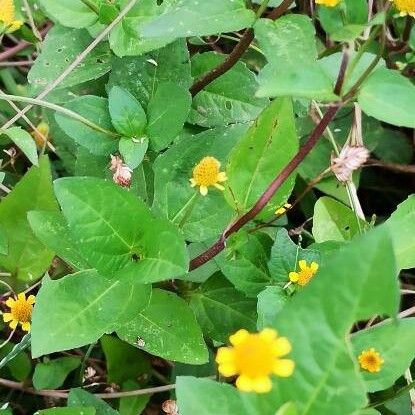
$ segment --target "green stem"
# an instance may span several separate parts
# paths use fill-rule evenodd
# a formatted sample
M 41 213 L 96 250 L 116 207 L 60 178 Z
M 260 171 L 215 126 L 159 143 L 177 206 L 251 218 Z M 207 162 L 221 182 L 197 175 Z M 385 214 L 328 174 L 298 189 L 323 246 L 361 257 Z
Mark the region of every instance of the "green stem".
M 0 100 L 7 100 L 15 102 L 22 102 L 27 103 L 32 105 L 36 105 L 51 109 L 55 111 L 63 114 L 73 119 L 78 121 L 95 130 L 110 136 L 116 138 L 120 137 L 120 135 L 114 132 L 105 129 L 96 124 L 77 113 L 61 106 L 38 99 L 15 95 L 4 94 L 0 93 Z
M 270 1 L 271 0 L 263 0 L 262 4 L 261 4 L 256 13 L 256 20 L 259 19 L 267 8 Z
M 83 378 L 87 362 L 92 352 L 92 351 L 96 344 L 96 342 L 90 344 L 85 354 L 81 364 L 80 371 L 80 383 L 81 387 L 83 383 Z
M 175 223 L 180 217 L 181 219 L 177 227 L 182 228 L 191 214 L 195 206 L 198 199 L 199 193 L 198 191 L 195 191 L 193 195 L 191 197 L 186 203 L 174 217 L 171 222 Z

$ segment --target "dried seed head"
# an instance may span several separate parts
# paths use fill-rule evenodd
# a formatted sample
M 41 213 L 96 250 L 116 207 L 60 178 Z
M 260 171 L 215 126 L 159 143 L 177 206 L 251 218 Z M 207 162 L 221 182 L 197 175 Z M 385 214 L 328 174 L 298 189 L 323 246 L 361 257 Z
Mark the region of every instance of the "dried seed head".
M 175 400 L 166 400 L 162 405 L 162 410 L 168 415 L 179 415 L 179 409 L 177 404 Z
M 331 157 L 331 169 L 335 175 L 337 179 L 341 182 L 346 182 L 351 180 L 352 173 L 363 165 L 368 159 L 370 154 L 369 150 L 362 146 L 351 146 L 348 144 L 346 144 L 341 151 L 338 157 Z

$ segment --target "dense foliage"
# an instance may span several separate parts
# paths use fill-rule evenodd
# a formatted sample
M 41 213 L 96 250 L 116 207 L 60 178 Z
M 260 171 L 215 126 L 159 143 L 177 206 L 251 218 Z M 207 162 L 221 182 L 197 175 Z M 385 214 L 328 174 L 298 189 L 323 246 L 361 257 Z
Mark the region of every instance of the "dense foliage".
M 0 414 L 95 415 L 377 415 L 411 415 L 415 404 L 415 385 L 411 374 L 415 351 L 415 309 L 412 305 L 415 292 L 415 210 L 413 157 L 415 118 L 415 0 L 0 0 L 0 143 L 3 159 L 0 166 L 0 281 L 1 287 Z

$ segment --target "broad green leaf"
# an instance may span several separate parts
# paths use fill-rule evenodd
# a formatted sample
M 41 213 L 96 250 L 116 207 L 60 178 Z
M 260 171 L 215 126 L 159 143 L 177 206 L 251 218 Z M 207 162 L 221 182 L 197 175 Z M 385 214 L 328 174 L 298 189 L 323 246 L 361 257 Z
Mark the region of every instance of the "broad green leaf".
M 342 414 L 353 414 L 367 404 L 362 377 L 358 372 L 355 359 L 352 355 L 346 337 L 355 321 L 365 320 L 375 315 L 396 315 L 399 305 L 399 290 L 390 236 L 383 229 L 376 229 L 367 233 L 333 254 L 319 271 L 318 275 L 302 290 L 296 293 L 279 314 L 273 325 L 281 335 L 289 338 L 293 348 L 290 356 L 296 363 L 295 373 L 290 378 L 280 379 L 272 392 L 280 404 L 290 401 L 297 403 L 300 415 L 331 415 L 342 408 Z
M 14 344 L 9 342 L 1 347 L 0 352 L 0 368 L 6 367 L 10 373 L 11 376 L 21 382 L 25 381 L 31 374 L 32 368 L 31 360 L 26 352 L 23 351 L 30 346 L 30 335 L 26 335 L 19 344 Z
M 178 224 L 182 223 L 182 228 L 187 240 L 193 242 L 202 242 L 212 238 L 216 238 L 230 222 L 234 213 L 225 200 L 223 192 L 211 187 L 206 197 L 194 195 L 200 190 L 191 187 L 189 182 L 194 168 L 204 157 L 209 156 L 215 157 L 222 165 L 222 172 L 230 152 L 239 138 L 245 133 L 247 125 L 233 125 L 227 127 L 217 128 L 190 136 L 182 135 L 169 150 L 159 155 L 154 164 L 154 175 L 155 191 L 153 208 L 156 212 L 166 216 L 173 222 Z M 191 210 L 188 206 L 193 203 Z
M 11 139 L 14 143 L 25 155 L 33 165 L 38 166 L 38 156 L 37 151 L 36 144 L 32 136 L 28 132 L 24 130 L 20 127 L 12 127 L 8 129 L 3 131 L 1 131 Z
M 120 415 L 135 415 L 142 414 L 150 399 L 151 395 L 136 395 L 138 396 L 126 397 L 120 399 L 119 407 L 119 411 Z M 135 390 L 140 389 L 140 385 L 136 382 L 132 381 L 128 381 L 123 384 L 123 391 Z
M 233 68 L 208 85 L 193 98 L 192 109 L 189 119 L 189 122 L 205 127 L 211 127 L 236 123 L 248 122 L 254 120 L 268 103 L 268 100 L 263 98 L 255 98 L 255 92 L 258 87 L 256 76 L 248 69 L 244 63 L 238 62 Z M 213 52 L 202 53 L 195 55 L 192 60 L 192 74 L 195 79 L 202 78 L 205 74 L 224 61 L 224 57 Z M 240 85 L 244 85 L 243 89 Z
M 315 28 L 307 16 L 292 14 L 280 18 L 274 22 L 270 20 L 262 19 L 255 25 L 255 35 L 268 61 L 268 65 L 261 71 L 258 78 L 260 86 L 256 96 L 264 97 L 287 96 L 302 97 L 327 101 L 338 99 L 333 93 L 330 79 L 317 63 L 317 50 L 315 42 Z
M 268 286 L 262 291 L 258 295 L 257 309 L 258 315 L 258 319 L 257 326 L 259 330 L 264 328 L 269 327 L 272 322 L 276 321 L 278 313 L 282 310 L 288 300 L 288 296 L 283 288 L 278 286 Z
M 306 260 L 309 265 L 313 261 L 320 264 L 321 260 L 319 251 L 309 249 L 304 249 L 294 243 L 289 236 L 287 230 L 283 228 L 277 233 L 273 247 L 272 247 L 270 259 L 268 262 L 268 267 L 272 279 L 281 282 L 286 283 L 289 281 L 288 277 L 290 272 L 298 270 L 298 262 L 301 260 Z
M 152 37 L 173 36 L 177 37 L 204 36 L 225 32 L 237 31 L 252 25 L 255 15 L 251 10 L 246 9 L 244 0 L 211 0 L 207 3 L 196 0 L 180 0 L 172 3 L 170 7 L 166 7 L 165 13 L 155 19 L 150 23 L 144 26 L 142 33 L 144 37 Z
M 415 222 L 415 196 L 413 195 L 399 205 L 397 209 L 386 222 L 385 225 L 389 230 L 392 237 L 396 263 L 399 270 L 413 268 L 415 267 L 415 245 L 414 234 L 415 230 L 414 226 Z
M 176 37 L 169 36 L 147 38 L 142 36 L 142 30 L 144 26 L 153 21 L 156 17 L 160 15 L 166 7 L 165 2 L 159 6 L 154 0 L 140 0 L 120 23 L 111 31 L 109 39 L 111 48 L 116 55 L 121 57 L 126 56 L 134 56 L 143 54 L 160 48 L 174 41 Z M 119 2 L 123 8 L 129 1 L 123 0 Z
M 81 270 L 93 268 L 83 256 L 78 248 L 76 243 L 62 214 L 58 212 L 36 211 L 29 211 L 27 217 L 33 232 L 41 242 L 74 268 L 74 269 Z
M 392 399 L 385 403 L 384 407 L 391 411 L 393 415 L 413 415 L 412 412 L 412 406 L 411 397 L 409 393 L 405 394 L 401 395 L 394 399 Z M 370 415 L 376 415 L 374 414 L 369 414 Z M 367 415 L 367 414 L 363 414 L 363 415 Z M 375 414 L 378 415 L 378 413 Z
M 118 412 L 112 408 L 109 404 L 90 393 L 80 388 L 72 389 L 71 390 L 68 397 L 68 407 L 94 407 L 96 415 L 118 415 Z
M 137 379 L 151 370 L 151 366 L 148 357 L 145 353 L 113 336 L 104 335 L 100 341 L 106 359 L 107 375 L 108 382 L 122 385 L 124 381 Z
M 246 134 L 233 149 L 226 171 L 228 178 L 227 186 L 229 190 L 226 194 L 227 200 L 239 212 L 245 212 L 251 208 L 276 176 L 286 165 L 296 153 L 298 149 L 298 141 L 295 129 L 292 105 L 290 98 L 281 98 L 272 102 L 262 113 Z M 264 212 L 273 213 L 275 209 L 286 202 L 294 186 L 295 175 L 292 175 L 280 188 L 276 194 L 271 200 Z
M 111 332 L 132 318 L 138 310 L 143 309 L 148 303 L 152 287 L 138 284 L 132 284 L 118 280 L 108 280 L 104 278 L 95 271 L 89 270 L 66 276 L 58 280 L 52 280 L 46 277 L 37 296 L 32 323 L 32 356 L 34 357 L 82 346 L 94 342 L 107 332 Z
M 56 24 L 48 33 L 42 45 L 42 51 L 32 67 L 28 75 L 28 80 L 31 87 L 31 92 L 34 96 L 41 91 L 61 74 L 92 41 L 92 39 L 86 30 L 81 30 L 69 29 Z M 71 87 L 92 80 L 97 79 L 109 72 L 111 65 L 111 54 L 107 43 L 101 43 L 87 56 L 79 66 L 59 84 L 58 88 L 62 88 Z
M 190 306 L 194 312 L 198 321 L 202 328 L 204 334 L 217 341 L 227 342 L 230 335 L 242 328 L 252 331 L 255 331 L 256 321 L 256 310 L 255 301 L 246 297 L 245 295 L 239 292 L 228 282 L 222 276 L 213 276 L 190 295 Z
M 127 137 L 141 138 L 147 124 L 147 117 L 141 105 L 133 95 L 129 92 L 120 87 L 114 86 L 109 93 L 109 110 L 111 117 L 111 121 L 117 132 Z
M 113 86 L 118 86 L 128 91 L 135 96 L 144 108 L 147 108 L 149 100 L 153 97 L 159 85 L 165 82 L 170 82 L 188 89 L 192 83 L 190 68 L 189 52 L 185 40 L 179 40 L 171 44 L 142 56 L 133 57 L 117 58 L 113 59 L 112 64 L 112 68 L 109 79 L 108 90 Z
M 59 201 L 72 233 L 82 254 L 94 268 L 106 275 L 114 274 L 121 278 L 129 278 L 133 281 L 147 282 L 160 281 L 164 279 L 173 278 L 187 271 L 188 263 L 188 257 L 183 238 L 177 228 L 167 221 L 162 219 L 155 219 L 146 205 L 130 192 L 104 180 L 92 178 L 63 178 L 55 182 L 55 192 Z M 121 208 L 123 215 L 119 214 Z
M 57 407 L 41 410 L 34 413 L 37 415 L 96 415 L 96 410 L 92 407 L 88 407 L 80 406 L 78 407 Z
M 39 0 L 40 5 L 47 15 L 61 24 L 68 27 L 77 28 L 89 27 L 97 21 L 98 16 L 81 0 Z M 97 0 L 92 0 L 93 3 L 97 4 Z
M 384 68 L 379 68 L 369 76 L 360 89 L 358 96 L 358 102 L 362 109 L 366 114 L 393 125 L 412 128 L 415 128 L 415 108 L 413 104 L 415 100 L 415 87 L 410 80 L 402 75 L 398 72 Z
M 356 215 L 350 208 L 332 198 L 326 197 L 322 197 L 317 202 L 315 206 L 313 221 L 313 227 L 312 231 L 316 242 L 319 243 L 331 240 L 334 241 L 342 241 L 351 240 L 354 236 L 359 234 L 359 221 L 361 229 L 365 229 L 365 223 L 360 219 Z
M 39 209 L 53 212 L 57 210 L 57 206 L 52 190 L 50 166 L 47 157 L 41 157 L 38 167 L 32 167 L 18 183 L 10 194 L 3 198 L 0 207 L 0 228 L 8 243 L 8 250 L 7 255 L 0 255 L 0 266 L 11 273 L 20 280 L 29 281 L 38 279 L 48 268 L 53 258 L 53 252 L 48 249 L 34 236 L 26 216 L 29 211 Z
M 185 301 L 171 292 L 155 289 L 148 307 L 138 313 L 134 319 L 119 328 L 117 332 L 120 338 L 138 347 L 147 352 L 165 359 L 186 363 L 197 364 L 202 364 L 208 361 L 208 352 L 204 342 L 201 330 L 192 311 L 188 306 Z
M 167 82 L 160 83 L 155 93 L 150 99 L 148 107 L 148 123 L 146 131 L 150 141 L 150 145 L 153 150 L 158 151 L 165 149 L 182 130 L 189 113 L 192 100 L 188 89 L 174 83 Z
M 47 389 L 56 389 L 62 386 L 67 376 L 81 364 L 81 358 L 74 356 L 68 356 L 46 361 L 45 362 L 37 364 L 33 375 L 33 384 L 36 390 Z
M 147 137 L 142 137 L 140 138 L 124 138 L 120 139 L 119 144 L 119 151 L 123 160 L 127 166 L 133 169 L 139 166 L 142 162 L 148 149 L 149 141 Z
M 373 392 L 386 389 L 393 385 L 398 378 L 403 375 L 405 371 L 410 365 L 415 356 L 415 351 L 413 347 L 413 341 L 415 333 L 415 318 L 409 318 L 396 321 L 392 321 L 380 324 L 375 327 L 360 331 L 351 336 L 352 345 L 355 356 L 359 356 L 363 351 L 373 348 L 380 353 L 385 362 L 382 366 L 380 371 L 376 373 L 371 373 L 363 370 L 361 371 L 368 391 Z M 392 339 L 399 339 L 397 342 Z

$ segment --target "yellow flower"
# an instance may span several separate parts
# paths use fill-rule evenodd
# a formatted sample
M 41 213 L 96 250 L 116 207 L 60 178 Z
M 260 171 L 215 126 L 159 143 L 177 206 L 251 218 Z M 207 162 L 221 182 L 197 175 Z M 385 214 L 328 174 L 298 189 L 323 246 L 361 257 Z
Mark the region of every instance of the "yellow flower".
M 10 33 L 17 30 L 21 27 L 23 23 L 19 20 L 15 20 L 15 8 L 13 0 L 0 0 L 0 21 L 5 27 L 4 32 Z
M 291 282 L 296 283 L 301 286 L 307 285 L 317 272 L 319 265 L 315 262 L 311 262 L 310 267 L 305 260 L 300 260 L 298 264 L 300 269 L 299 272 L 289 272 L 289 278 Z
M 340 2 L 342 0 L 316 0 L 316 4 L 324 5 L 325 6 L 329 7 L 333 7 L 337 6 Z
M 365 350 L 359 355 L 358 360 L 361 368 L 371 373 L 375 373 L 380 371 L 384 361 L 379 352 L 378 352 L 373 348 L 368 349 L 370 350 Z
M 14 330 L 20 322 L 23 331 L 30 331 L 30 323 L 32 314 L 33 306 L 35 302 L 35 296 L 31 295 L 26 299 L 25 293 L 18 293 L 17 299 L 11 298 L 11 297 L 7 299 L 6 304 L 10 309 L 11 312 L 3 313 L 3 318 L 4 322 L 9 322 L 10 328 Z
M 291 376 L 294 370 L 294 362 L 289 359 L 280 359 L 291 351 L 291 345 L 287 338 L 278 336 L 276 331 L 270 328 L 266 328 L 258 333 L 250 333 L 246 330 L 242 329 L 231 335 L 229 339 L 233 347 L 222 347 L 218 349 L 216 360 L 219 372 L 226 377 L 238 375 L 236 382 L 237 389 L 246 392 L 268 393 L 272 387 L 270 376 L 274 374 L 281 377 L 286 377 Z
M 401 16 L 409 15 L 413 17 L 415 17 L 415 0 L 391 0 L 400 13 Z
M 200 193 L 204 196 L 206 196 L 208 192 L 208 187 L 213 186 L 223 191 L 224 187 L 218 183 L 227 181 L 226 172 L 220 172 L 220 162 L 216 158 L 212 157 L 204 157 L 195 167 L 193 170 L 193 176 L 190 181 L 192 187 L 199 186 L 200 188 Z
M 278 208 L 275 212 L 275 215 L 282 215 L 286 213 L 288 209 L 289 209 L 293 206 L 289 203 L 285 203 L 282 207 Z

